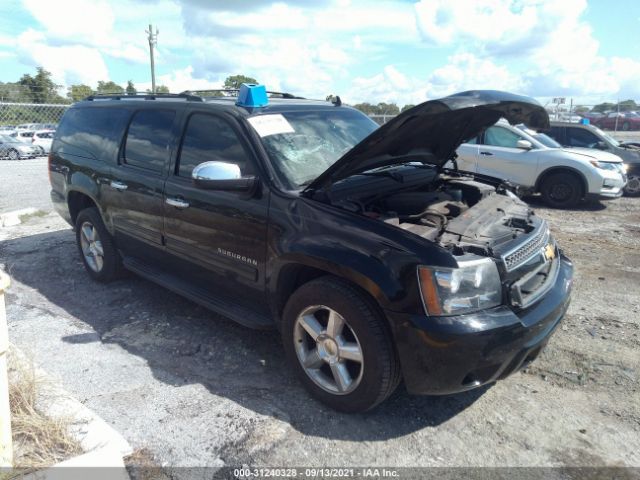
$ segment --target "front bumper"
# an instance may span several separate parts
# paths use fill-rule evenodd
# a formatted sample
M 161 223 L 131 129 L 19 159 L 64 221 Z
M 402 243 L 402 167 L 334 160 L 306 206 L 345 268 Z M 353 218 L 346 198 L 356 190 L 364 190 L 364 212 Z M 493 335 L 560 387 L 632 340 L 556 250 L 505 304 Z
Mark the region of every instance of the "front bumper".
M 510 307 L 502 306 L 472 314 L 450 317 L 434 317 L 386 312 L 393 325 L 397 348 L 407 389 L 411 394 L 449 394 L 469 390 L 503 378 L 531 363 L 541 351 L 564 315 L 569 305 L 573 271 L 573 265 L 563 255 L 560 259 L 560 269 L 555 284 L 542 298 L 529 308 L 515 313 Z
M 592 189 L 587 193 L 586 197 L 590 199 L 599 199 L 603 200 L 621 197 L 623 194 L 627 181 L 627 177 L 622 173 L 610 171 L 598 171 L 599 174 L 596 187 Z

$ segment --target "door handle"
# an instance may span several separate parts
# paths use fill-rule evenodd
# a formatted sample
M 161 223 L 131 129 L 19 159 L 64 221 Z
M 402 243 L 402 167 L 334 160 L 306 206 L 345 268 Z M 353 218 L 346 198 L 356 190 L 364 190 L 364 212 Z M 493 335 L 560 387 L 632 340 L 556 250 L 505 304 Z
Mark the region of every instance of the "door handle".
M 480 155 L 488 156 L 492 156 L 493 154 L 493 153 L 486 151 L 482 151 L 481 150 Z
M 111 181 L 110 184 L 111 187 L 119 191 L 123 191 L 127 189 L 128 187 L 127 185 L 121 182 L 117 181 Z
M 180 209 L 184 209 L 189 207 L 190 205 L 189 203 L 183 200 L 175 198 L 171 198 L 167 197 L 164 202 L 169 205 Z

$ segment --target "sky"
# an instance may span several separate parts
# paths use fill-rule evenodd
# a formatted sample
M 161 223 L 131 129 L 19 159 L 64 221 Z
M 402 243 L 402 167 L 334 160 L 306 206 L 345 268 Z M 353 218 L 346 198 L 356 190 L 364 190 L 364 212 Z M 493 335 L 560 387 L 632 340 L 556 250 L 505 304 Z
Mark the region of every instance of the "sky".
M 94 87 L 99 80 L 112 80 L 124 86 L 131 79 L 140 91 L 150 87 L 149 48 L 145 31 L 150 22 L 159 29 L 156 57 L 156 83 L 166 85 L 173 91 L 219 88 L 227 75 L 246 74 L 266 85 L 269 90 L 289 92 L 315 99 L 335 93 L 348 103 L 374 102 L 416 103 L 470 89 L 500 89 L 533 96 L 545 103 L 552 97 L 571 97 L 575 104 L 588 104 L 632 98 L 640 102 L 640 0 L 375 0 L 293 0 L 278 2 L 263 0 L 2 0 L 0 7 L 0 81 L 17 81 L 23 73 L 33 73 L 38 65 L 48 70 L 62 87 L 83 82 Z

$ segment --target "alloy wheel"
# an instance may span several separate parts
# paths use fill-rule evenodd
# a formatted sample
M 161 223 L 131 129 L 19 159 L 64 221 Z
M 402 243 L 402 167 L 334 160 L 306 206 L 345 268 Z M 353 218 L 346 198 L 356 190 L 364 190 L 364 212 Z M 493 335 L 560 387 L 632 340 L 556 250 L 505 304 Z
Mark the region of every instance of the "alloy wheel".
M 17 160 L 19 159 L 19 155 L 17 151 L 15 150 L 11 150 L 8 152 L 8 156 L 10 160 Z
M 80 236 L 81 249 L 87 264 L 91 270 L 97 273 L 101 271 L 104 265 L 104 252 L 98 231 L 92 223 L 88 222 L 84 222 L 81 227 Z
M 300 313 L 295 322 L 293 340 L 298 360 L 304 371 L 314 383 L 324 390 L 337 395 L 345 395 L 355 390 L 361 382 L 364 368 L 364 360 L 361 345 L 354 331 L 346 320 L 336 311 L 326 306 L 316 305 L 307 308 Z
M 625 193 L 629 194 L 634 196 L 640 194 L 640 175 L 634 175 L 628 177 L 628 181 L 624 189 Z

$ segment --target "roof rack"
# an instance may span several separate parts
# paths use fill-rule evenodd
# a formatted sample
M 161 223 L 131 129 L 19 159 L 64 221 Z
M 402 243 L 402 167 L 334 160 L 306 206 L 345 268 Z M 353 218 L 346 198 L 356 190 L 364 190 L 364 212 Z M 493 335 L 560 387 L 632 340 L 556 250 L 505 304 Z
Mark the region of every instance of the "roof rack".
M 187 95 L 196 95 L 202 93 L 233 93 L 237 94 L 239 91 L 239 89 L 206 89 L 202 90 L 198 89 L 199 90 L 188 90 L 181 93 Z M 271 96 L 279 96 L 284 99 L 305 99 L 304 97 L 296 96 L 290 93 L 283 92 L 267 91 L 266 93 Z
M 189 92 L 183 92 L 178 94 L 170 93 L 153 93 L 137 94 L 115 93 L 105 93 L 90 95 L 83 100 L 90 101 L 107 99 L 120 100 L 138 99 L 143 100 L 153 100 L 167 98 L 185 99 L 187 101 L 196 101 L 200 102 L 204 101 L 202 97 L 197 95 L 192 94 Z

